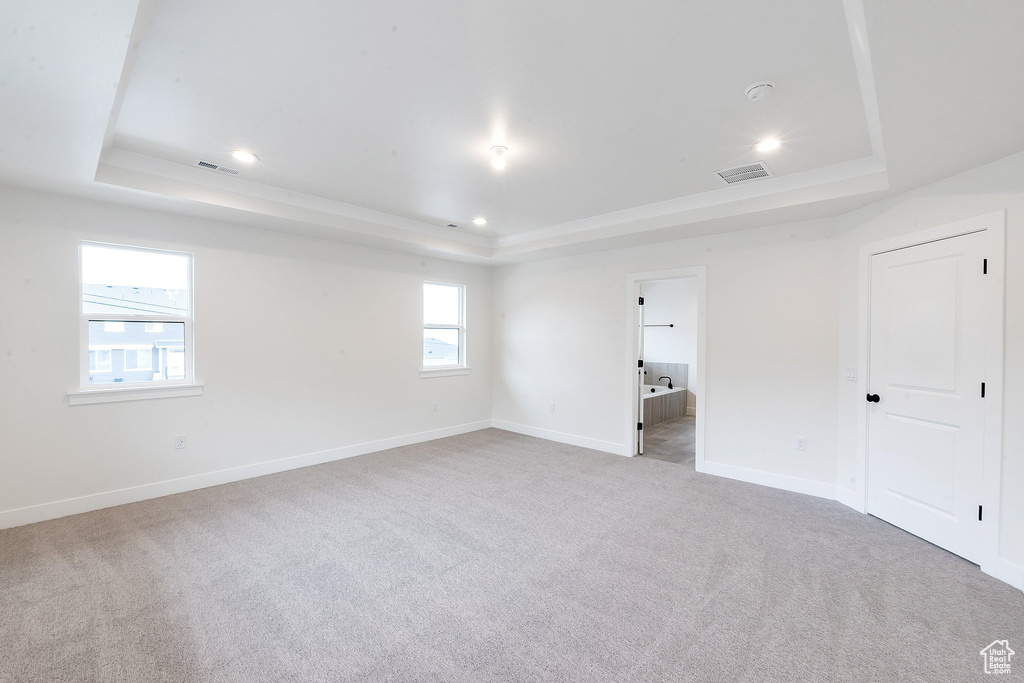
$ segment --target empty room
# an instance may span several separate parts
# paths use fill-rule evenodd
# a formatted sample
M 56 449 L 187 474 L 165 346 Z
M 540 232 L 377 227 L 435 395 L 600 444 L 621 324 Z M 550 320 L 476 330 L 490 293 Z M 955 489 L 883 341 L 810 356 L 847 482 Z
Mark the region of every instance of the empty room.
M 0 11 L 0 681 L 678 681 L 1024 681 L 1024 33 L 1024 4 L 1018 0 L 719 0 L 715 2 L 407 2 L 183 0 L 8 0 Z

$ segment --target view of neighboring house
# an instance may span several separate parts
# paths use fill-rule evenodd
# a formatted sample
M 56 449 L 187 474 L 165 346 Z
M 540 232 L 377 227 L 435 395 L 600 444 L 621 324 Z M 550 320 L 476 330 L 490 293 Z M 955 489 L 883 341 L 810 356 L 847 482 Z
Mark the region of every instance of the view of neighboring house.
M 99 321 L 89 321 L 89 378 L 91 384 L 100 384 L 171 379 L 183 379 L 185 375 L 184 323 Z
M 103 384 L 185 378 L 185 323 L 162 320 L 149 321 L 104 319 L 88 321 L 89 384 Z M 187 312 L 187 293 L 160 289 L 86 284 L 83 288 L 83 297 L 86 314 L 93 313 L 113 314 L 124 313 L 125 317 L 151 313 L 155 316 L 180 315 Z

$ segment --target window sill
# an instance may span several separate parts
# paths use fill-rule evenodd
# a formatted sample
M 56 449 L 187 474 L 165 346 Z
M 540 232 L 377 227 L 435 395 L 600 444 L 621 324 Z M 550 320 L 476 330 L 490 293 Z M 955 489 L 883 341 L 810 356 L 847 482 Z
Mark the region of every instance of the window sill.
M 420 373 L 420 378 L 442 377 L 453 376 L 466 375 L 470 374 L 470 367 L 449 367 L 447 368 L 421 368 Z
M 70 405 L 77 405 L 155 399 L 188 396 L 199 396 L 203 394 L 204 384 L 188 384 L 186 385 L 164 385 L 149 387 L 134 387 L 85 390 L 68 393 L 68 401 Z

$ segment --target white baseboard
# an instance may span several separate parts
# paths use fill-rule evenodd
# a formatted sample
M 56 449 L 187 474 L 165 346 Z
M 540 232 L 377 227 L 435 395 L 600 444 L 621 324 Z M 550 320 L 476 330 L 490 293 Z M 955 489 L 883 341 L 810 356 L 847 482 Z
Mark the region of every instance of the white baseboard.
M 865 501 L 863 494 L 859 493 L 837 486 L 835 488 L 835 499 L 839 502 L 861 513 L 866 513 Z
M 1003 558 L 998 558 L 993 566 L 982 566 L 982 571 L 1024 592 L 1024 566 L 1019 565 Z
M 836 487 L 832 484 L 735 466 L 718 462 L 713 462 L 705 460 L 701 471 L 704 473 L 804 494 L 829 499 L 836 499 Z
M 492 420 L 492 427 L 544 439 L 619 455 L 632 456 L 629 446 L 555 431 L 498 420 Z
M 203 488 L 290 470 L 456 435 L 492 427 L 490 419 L 476 422 L 342 447 L 313 453 L 298 455 L 174 479 L 9 510 L 0 511 L 0 529 L 18 526 Z

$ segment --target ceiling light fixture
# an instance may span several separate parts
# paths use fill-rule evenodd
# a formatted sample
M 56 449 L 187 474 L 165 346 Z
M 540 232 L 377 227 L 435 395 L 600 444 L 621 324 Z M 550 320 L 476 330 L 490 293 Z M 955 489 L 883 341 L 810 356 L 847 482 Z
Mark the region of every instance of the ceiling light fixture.
M 242 150 L 232 150 L 231 153 L 236 160 L 247 163 L 252 163 L 258 160 L 258 156 L 250 152 Z
M 489 221 L 485 218 L 481 217 L 476 217 L 478 218 L 474 218 L 472 222 L 477 226 L 483 226 L 487 224 Z
M 505 168 L 506 164 L 506 159 L 504 155 L 508 150 L 508 148 L 500 145 L 490 147 L 490 151 L 492 155 L 492 166 L 497 170 L 501 170 Z
M 772 138 L 768 138 L 759 142 L 754 148 L 758 152 L 768 152 L 773 151 L 779 148 L 781 143 L 778 139 Z

